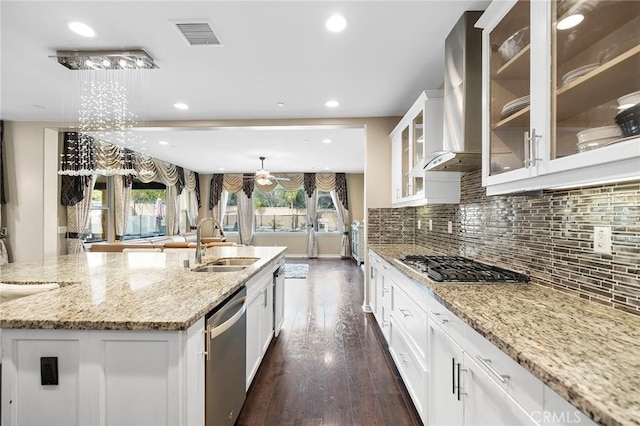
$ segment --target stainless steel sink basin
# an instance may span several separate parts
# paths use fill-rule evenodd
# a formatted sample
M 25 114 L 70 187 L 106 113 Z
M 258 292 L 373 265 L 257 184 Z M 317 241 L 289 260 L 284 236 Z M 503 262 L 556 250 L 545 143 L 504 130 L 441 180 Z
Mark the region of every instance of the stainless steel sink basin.
M 200 266 L 191 270 L 194 272 L 237 272 L 243 270 L 248 266 L 240 265 L 235 265 L 213 264 L 206 265 Z
M 240 265 L 247 266 L 252 264 L 256 262 L 259 258 L 246 258 L 235 257 L 231 258 L 221 258 L 211 263 L 211 265 Z

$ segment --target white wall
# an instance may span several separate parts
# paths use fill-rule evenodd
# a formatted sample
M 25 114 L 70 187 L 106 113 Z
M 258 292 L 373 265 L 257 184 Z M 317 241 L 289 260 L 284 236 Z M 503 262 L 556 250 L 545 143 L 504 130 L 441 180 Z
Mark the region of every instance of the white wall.
M 5 136 L 6 164 L 5 187 L 8 199 L 3 220 L 8 229 L 7 245 L 11 261 L 34 260 L 57 253 L 57 199 L 57 186 L 58 176 L 52 164 L 57 164 L 58 158 L 57 144 L 58 140 L 56 132 L 46 132 L 46 143 L 45 139 L 45 129 L 48 123 L 26 122 L 5 122 Z M 44 144 L 54 144 L 55 148 L 48 147 Z M 46 240 L 48 247 L 44 248 Z

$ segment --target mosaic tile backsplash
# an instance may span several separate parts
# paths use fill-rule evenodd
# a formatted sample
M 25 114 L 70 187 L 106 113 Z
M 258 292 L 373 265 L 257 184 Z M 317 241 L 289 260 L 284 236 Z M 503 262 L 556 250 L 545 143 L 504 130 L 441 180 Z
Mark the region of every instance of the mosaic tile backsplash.
M 439 205 L 389 209 L 368 209 L 368 242 L 374 244 L 406 243 L 432 247 L 450 254 L 457 254 L 527 273 L 540 283 L 563 291 L 574 292 L 583 298 L 640 316 L 640 181 L 592 187 L 548 191 L 536 196 L 511 195 L 487 197 L 481 183 L 481 171 L 464 174 L 461 184 L 461 203 L 457 205 Z M 607 226 L 612 228 L 612 255 L 593 253 L 593 226 Z M 450 219 L 453 223 L 453 234 L 447 233 L 447 223 Z M 429 219 L 433 224 L 433 231 L 428 230 Z M 418 219 L 422 224 L 421 229 L 416 228 Z

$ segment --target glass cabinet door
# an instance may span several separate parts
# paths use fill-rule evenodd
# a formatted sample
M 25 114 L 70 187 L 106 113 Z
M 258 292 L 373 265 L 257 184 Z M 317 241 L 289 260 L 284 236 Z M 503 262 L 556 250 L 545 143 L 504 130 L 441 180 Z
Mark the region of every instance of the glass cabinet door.
M 424 111 L 421 111 L 412 121 L 412 155 L 413 157 L 412 168 L 419 167 L 420 163 L 424 158 L 425 145 L 424 136 Z M 417 177 L 413 177 L 413 195 L 424 191 L 424 178 L 415 176 Z
M 530 39 L 529 35 L 530 11 L 530 1 L 521 0 L 516 3 L 489 35 L 490 50 L 489 55 L 489 112 L 490 128 L 489 132 L 490 162 L 490 175 L 495 175 L 525 167 L 528 160 L 525 156 L 528 151 L 526 139 L 530 128 L 530 64 Z
M 551 160 L 607 146 L 640 134 L 637 124 L 633 126 L 633 116 L 637 122 L 640 115 L 640 24 L 640 1 L 561 0 L 551 2 L 552 30 L 552 81 Z
M 401 180 L 401 198 L 405 198 L 411 195 L 410 188 L 410 180 L 409 173 L 411 169 L 411 157 L 409 156 L 410 152 L 409 133 L 409 128 L 407 127 L 402 130 L 401 139 L 401 145 L 402 149 L 401 156 L 402 182 Z

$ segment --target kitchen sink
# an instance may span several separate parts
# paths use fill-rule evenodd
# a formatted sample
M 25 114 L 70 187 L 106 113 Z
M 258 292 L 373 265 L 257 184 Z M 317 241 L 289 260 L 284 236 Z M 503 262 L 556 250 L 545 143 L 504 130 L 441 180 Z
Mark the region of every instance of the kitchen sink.
M 235 266 L 239 265 L 246 266 L 250 265 L 256 262 L 259 258 L 249 258 L 232 257 L 228 258 L 221 258 L 211 263 L 211 265 L 222 265 Z
M 246 265 L 235 265 L 213 264 L 209 264 L 201 266 L 192 269 L 193 272 L 237 272 L 242 270 L 246 268 Z

